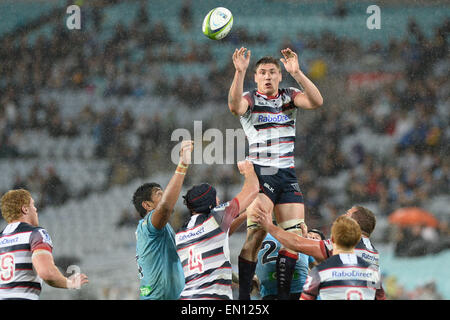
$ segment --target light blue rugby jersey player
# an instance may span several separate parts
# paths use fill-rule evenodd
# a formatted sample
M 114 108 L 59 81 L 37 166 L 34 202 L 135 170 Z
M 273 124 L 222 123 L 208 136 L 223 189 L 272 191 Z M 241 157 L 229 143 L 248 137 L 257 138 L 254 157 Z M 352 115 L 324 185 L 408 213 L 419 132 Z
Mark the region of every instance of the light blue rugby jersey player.
M 260 282 L 260 294 L 262 298 L 272 296 L 272 298 L 277 298 L 277 293 L 276 268 L 276 263 L 278 252 L 281 248 L 281 244 L 272 235 L 268 234 L 262 243 L 261 248 L 258 254 L 258 259 L 255 272 Z M 309 271 L 309 263 L 315 260 L 311 257 L 302 253 L 299 253 L 291 285 L 291 293 L 301 293 Z
M 160 230 L 154 227 L 151 222 L 151 217 L 154 211 L 153 209 L 144 218 L 140 220 L 136 230 L 136 238 L 137 242 L 136 249 L 136 258 L 139 270 L 140 284 L 140 299 L 147 300 L 174 300 L 178 299 L 185 285 L 185 280 L 182 266 L 177 253 L 175 239 L 175 232 L 168 223 Z

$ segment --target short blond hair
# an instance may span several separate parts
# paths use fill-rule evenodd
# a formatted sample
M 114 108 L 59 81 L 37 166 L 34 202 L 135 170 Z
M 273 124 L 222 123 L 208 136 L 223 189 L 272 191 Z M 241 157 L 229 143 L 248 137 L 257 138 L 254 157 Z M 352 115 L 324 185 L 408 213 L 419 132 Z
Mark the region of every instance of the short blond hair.
M 353 249 L 357 244 L 360 240 L 361 236 L 361 229 L 359 225 L 356 220 L 350 217 L 342 215 L 338 217 L 333 224 L 331 229 L 331 233 L 334 244 L 335 243 L 340 247 L 344 249 Z
M 0 206 L 2 215 L 5 220 L 9 223 L 18 219 L 22 216 L 22 207 L 25 205 L 29 205 L 31 201 L 31 196 L 30 192 L 24 189 L 17 189 L 15 190 L 11 190 L 3 195 L 0 201 Z

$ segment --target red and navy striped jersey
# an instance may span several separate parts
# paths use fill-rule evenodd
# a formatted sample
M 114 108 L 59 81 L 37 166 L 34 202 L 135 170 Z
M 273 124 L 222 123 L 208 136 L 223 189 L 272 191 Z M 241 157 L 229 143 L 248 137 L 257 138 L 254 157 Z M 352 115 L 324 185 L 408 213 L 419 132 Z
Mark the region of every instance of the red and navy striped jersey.
M 294 99 L 297 94 L 302 92 L 298 89 L 292 87 L 280 89 L 275 96 L 267 96 L 255 90 L 244 93 L 243 97 L 248 101 L 249 107 L 247 111 L 240 117 L 240 121 L 249 143 L 249 154 L 247 159 L 258 165 L 286 168 L 294 166 L 294 149 L 296 130 L 295 128 L 296 122 L 297 109 L 294 104 Z
M 201 299 L 213 299 L 232 300 L 232 274 L 228 242 L 228 232 L 232 221 L 239 213 L 239 204 L 236 198 L 235 199 L 216 207 L 208 214 L 198 214 L 192 215 L 189 221 L 181 229 L 176 235 L 177 251 L 181 261 L 185 277 L 185 287 L 180 296 L 180 299 L 200 300 Z
M 376 290 L 380 285 L 380 275 L 377 267 L 365 261 L 353 253 L 342 253 L 333 256 L 327 259 L 311 270 L 304 285 L 301 297 L 306 300 L 314 300 L 320 295 L 320 300 L 375 300 L 376 294 Z
M 367 262 L 377 267 L 380 273 L 379 257 L 379 253 L 368 237 L 362 236 L 355 248 L 355 254 L 362 259 Z M 333 248 L 332 243 L 330 239 L 326 240 L 322 240 L 320 244 L 322 251 L 323 256 L 327 258 L 332 256 L 332 252 Z M 386 300 L 385 292 L 383 288 L 381 282 L 379 288 L 377 288 L 376 293 L 377 300 Z
M 0 233 L 0 300 L 9 299 L 27 299 L 38 300 L 41 290 L 42 279 L 36 273 L 33 268 L 32 261 L 32 252 L 39 249 L 47 250 L 51 252 L 53 247 L 51 239 L 49 235 L 45 229 L 21 222 L 15 222 L 7 225 L 4 230 Z
M 376 265 L 379 269 L 379 253 L 372 243 L 369 238 L 362 236 L 355 248 L 356 255 L 360 257 L 364 260 L 371 264 Z M 323 240 L 321 243 L 322 252 L 324 257 L 328 258 L 328 257 L 332 256 L 332 252 L 333 248 L 332 243 L 330 239 L 326 240 Z

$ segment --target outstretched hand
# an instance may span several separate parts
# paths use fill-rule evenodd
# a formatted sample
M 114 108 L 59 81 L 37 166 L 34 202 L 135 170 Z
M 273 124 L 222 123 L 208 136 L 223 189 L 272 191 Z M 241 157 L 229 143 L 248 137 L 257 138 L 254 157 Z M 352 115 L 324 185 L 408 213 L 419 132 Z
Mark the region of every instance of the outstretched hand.
M 285 48 L 287 49 L 280 50 L 284 58 L 279 59 L 283 64 L 287 72 L 291 74 L 300 71 L 300 69 L 298 59 L 298 55 L 293 51 L 289 48 Z
M 267 212 L 256 206 L 252 211 L 251 216 L 251 220 L 255 222 L 260 225 L 263 229 L 267 231 L 268 227 L 273 224 L 272 219 L 272 213 L 267 211 Z
M 245 161 L 239 161 L 237 164 L 240 174 L 245 176 L 246 174 L 250 173 L 254 173 L 254 168 L 253 163 L 247 160 L 243 160 Z
M 180 154 L 180 163 L 184 165 L 188 165 L 191 164 L 191 154 L 193 150 L 193 146 L 194 142 L 191 140 L 184 140 L 186 141 L 182 141 L 181 145 Z
M 70 289 L 80 289 L 82 285 L 83 285 L 89 282 L 88 279 L 88 278 L 85 274 L 75 273 L 67 279 L 67 288 Z
M 242 47 L 239 49 L 235 49 L 235 50 L 232 57 L 233 63 L 237 71 L 246 71 L 249 65 L 251 55 L 251 51 L 246 48 Z

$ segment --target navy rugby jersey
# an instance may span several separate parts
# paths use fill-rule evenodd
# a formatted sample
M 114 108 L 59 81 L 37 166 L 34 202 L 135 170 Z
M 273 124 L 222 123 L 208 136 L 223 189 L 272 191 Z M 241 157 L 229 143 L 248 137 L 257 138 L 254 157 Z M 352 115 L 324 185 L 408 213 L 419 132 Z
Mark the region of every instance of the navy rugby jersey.
M 180 299 L 209 299 L 232 300 L 232 274 L 229 249 L 228 244 L 228 232 L 232 221 L 239 213 L 239 205 L 238 201 L 235 197 L 234 199 L 212 209 L 209 214 L 198 214 L 192 215 L 189 221 L 176 235 L 177 251 L 182 264 L 185 277 L 185 286 L 180 296 Z
M 380 269 L 379 260 L 379 253 L 372 243 L 368 237 L 362 236 L 360 240 L 356 246 L 354 250 L 356 255 L 361 258 L 368 263 L 376 266 L 377 270 L 381 273 Z M 332 256 L 332 252 L 333 248 L 332 243 L 330 239 L 326 240 L 321 240 L 321 243 L 320 243 L 322 251 L 324 257 L 328 258 L 328 257 Z M 385 300 L 386 298 L 384 290 L 382 286 L 381 281 L 379 287 L 376 291 L 376 296 L 377 300 Z
M 4 230 L 0 233 L 0 300 L 9 299 L 25 299 L 38 300 L 41 290 L 42 280 L 33 269 L 32 260 L 32 252 L 39 249 L 47 250 L 51 253 L 53 248 L 51 238 L 45 229 L 21 222 L 15 222 L 7 225 Z
M 292 87 L 280 89 L 275 96 L 267 96 L 255 90 L 243 93 L 243 97 L 248 101 L 249 106 L 248 110 L 240 117 L 240 121 L 249 143 L 249 154 L 247 159 L 258 165 L 285 168 L 294 167 L 294 149 L 296 129 L 295 130 L 296 122 L 297 109 L 294 103 L 294 99 L 297 94 L 302 92 L 298 89 Z
M 376 290 L 379 286 L 380 276 L 379 272 L 373 264 L 367 262 L 353 253 L 342 253 L 329 258 L 311 270 L 304 285 L 301 298 L 307 300 L 314 300 L 320 295 L 321 300 L 375 300 L 376 294 Z

